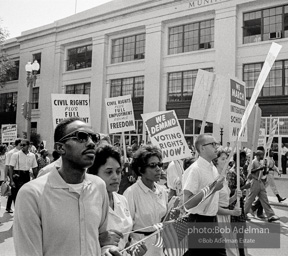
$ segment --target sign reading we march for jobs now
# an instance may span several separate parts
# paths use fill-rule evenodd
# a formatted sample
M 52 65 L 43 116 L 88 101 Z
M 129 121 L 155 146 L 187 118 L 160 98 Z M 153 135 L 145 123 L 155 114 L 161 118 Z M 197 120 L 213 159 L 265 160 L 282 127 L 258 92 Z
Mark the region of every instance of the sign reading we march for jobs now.
M 55 129 L 56 126 L 63 120 L 70 117 L 78 117 L 82 119 L 86 123 L 90 125 L 91 125 L 89 95 L 85 94 L 51 94 L 52 106 L 53 128 Z
M 163 162 L 168 162 L 173 160 L 177 160 L 189 157 L 191 157 L 191 153 L 180 126 L 174 110 L 172 111 L 166 111 L 158 112 L 143 114 L 141 115 L 151 139 L 151 143 L 161 149 L 163 158 Z
M 135 124 L 133 107 L 132 102 L 131 95 L 124 95 L 126 96 L 122 96 L 110 98 L 106 98 L 105 100 L 107 116 L 108 121 L 109 133 L 115 133 L 122 132 L 131 131 L 135 130 Z

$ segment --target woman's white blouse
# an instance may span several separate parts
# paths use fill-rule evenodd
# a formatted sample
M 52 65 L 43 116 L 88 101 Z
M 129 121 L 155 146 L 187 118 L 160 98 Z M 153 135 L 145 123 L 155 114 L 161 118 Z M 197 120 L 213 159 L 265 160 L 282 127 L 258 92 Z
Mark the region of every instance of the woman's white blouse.
M 142 228 L 152 226 L 157 223 L 160 223 L 162 218 L 165 216 L 167 209 L 168 196 L 165 188 L 155 183 L 155 192 L 150 189 L 143 183 L 141 179 L 138 179 L 136 183 L 125 190 L 124 195 L 127 199 L 131 215 L 134 223 L 133 230 L 142 229 Z M 154 246 L 154 244 L 157 236 L 153 236 L 152 238 L 145 241 L 148 250 L 144 256 L 154 256 L 163 255 L 163 249 Z M 138 240 L 144 238 L 144 235 L 138 234 L 132 234 L 133 239 Z M 143 229 L 143 231 L 154 231 L 156 228 L 151 227 L 148 229 Z
M 124 196 L 119 194 L 115 192 L 113 192 L 114 206 L 114 211 L 110 206 L 109 208 L 108 221 L 107 230 L 109 230 L 113 229 L 118 231 L 122 233 L 125 233 L 131 231 L 133 226 L 133 221 L 130 213 L 128 204 L 127 200 Z M 118 247 L 121 249 L 125 248 L 125 246 L 128 241 L 129 234 L 123 236 L 125 237 L 119 241 Z

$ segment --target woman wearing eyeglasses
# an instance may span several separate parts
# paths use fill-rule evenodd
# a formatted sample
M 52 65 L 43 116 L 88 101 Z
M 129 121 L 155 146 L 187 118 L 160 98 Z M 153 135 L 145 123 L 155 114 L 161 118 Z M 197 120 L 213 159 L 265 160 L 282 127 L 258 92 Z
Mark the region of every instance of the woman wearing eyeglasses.
M 109 230 L 110 236 L 113 237 L 113 242 L 120 250 L 124 249 L 127 245 L 129 238 L 129 234 L 124 234 L 132 231 L 133 222 L 130 213 L 128 203 L 125 197 L 117 193 L 121 179 L 121 173 L 122 169 L 121 164 L 121 154 L 119 149 L 106 143 L 104 144 L 100 144 L 96 150 L 95 158 L 93 166 L 88 169 L 88 173 L 99 176 L 100 178 L 104 180 L 108 194 L 109 200 L 109 210 L 107 230 Z M 143 255 L 146 251 L 146 247 L 143 245 L 139 246 L 137 254 L 135 251 L 135 256 L 139 256 Z M 122 255 L 130 255 L 125 253 Z
M 144 238 L 145 232 L 152 232 L 156 230 L 152 226 L 160 222 L 165 215 L 167 210 L 168 195 L 164 187 L 157 184 L 161 176 L 161 169 L 163 165 L 162 160 L 162 155 L 160 149 L 151 145 L 144 145 L 135 152 L 131 166 L 138 176 L 142 176 L 133 185 L 126 189 L 124 195 L 127 199 L 133 221 L 133 230 L 143 229 L 143 234 L 135 233 L 131 235 L 134 241 Z M 153 236 L 145 241 L 148 250 L 145 255 L 152 256 L 164 255 L 163 253 L 163 249 L 155 246 L 154 245 L 156 241 L 156 236 Z M 150 227 L 150 229 L 145 229 L 146 227 Z

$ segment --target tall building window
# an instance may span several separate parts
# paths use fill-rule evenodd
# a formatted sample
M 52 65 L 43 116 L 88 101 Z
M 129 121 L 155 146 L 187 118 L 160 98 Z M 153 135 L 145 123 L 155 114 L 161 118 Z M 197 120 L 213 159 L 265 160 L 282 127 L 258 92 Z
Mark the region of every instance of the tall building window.
M 66 94 L 86 94 L 90 95 L 90 91 L 91 83 L 80 83 L 82 84 L 67 85 L 66 88 Z
M 40 74 L 41 68 L 41 53 L 35 53 L 37 54 L 33 54 L 33 59 L 32 64 L 36 59 L 39 64 L 40 66 L 40 68 L 37 73 L 38 74 Z
M 7 81 L 11 81 L 18 80 L 19 78 L 19 60 L 15 61 L 12 61 L 12 63 L 13 67 L 8 70 L 7 73 Z
M 10 93 L 4 93 L 0 94 L 0 112 L 16 112 L 17 106 L 17 92 L 12 92 Z
M 32 95 L 32 108 L 30 109 L 39 109 L 39 87 L 35 87 L 37 88 L 33 88 Z
M 284 6 L 281 6 L 245 13 L 243 18 L 244 22 L 243 27 L 243 40 L 244 44 L 262 41 L 273 40 L 288 37 L 288 5 Z
M 67 71 L 75 70 L 80 69 L 87 68 L 91 67 L 92 63 L 92 45 L 86 45 L 88 46 L 75 47 L 77 48 L 69 49 L 68 52 Z
M 110 96 L 113 97 L 122 96 L 126 95 L 131 94 L 131 96 L 133 103 L 143 103 L 144 93 L 144 76 L 141 76 L 137 77 L 127 78 L 111 80 L 111 91 Z
M 205 49 L 214 48 L 214 19 L 209 20 L 173 27 L 169 29 L 169 54 L 174 54 L 187 52 Z
M 145 33 L 141 34 L 120 38 L 116 39 L 112 41 L 112 58 L 111 62 L 114 63 L 124 62 L 143 59 L 145 58 Z
M 191 101 L 194 88 L 198 71 L 199 70 L 191 70 L 187 71 L 183 71 L 170 73 L 168 75 L 168 102 L 181 101 Z M 213 72 L 213 68 L 207 68 L 206 71 Z
M 275 96 L 288 95 L 288 60 L 275 61 L 267 78 L 260 94 L 260 96 L 264 97 L 269 96 Z M 263 65 L 263 63 L 254 63 L 252 64 L 245 64 L 243 67 L 243 79 L 246 84 L 246 97 L 251 97 Z

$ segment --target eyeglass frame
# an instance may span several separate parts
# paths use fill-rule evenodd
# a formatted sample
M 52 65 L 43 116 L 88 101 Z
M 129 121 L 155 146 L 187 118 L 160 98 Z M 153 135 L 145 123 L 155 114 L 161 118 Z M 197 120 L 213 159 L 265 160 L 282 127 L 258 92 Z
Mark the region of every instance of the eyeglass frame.
M 201 146 L 204 146 L 211 145 L 215 148 L 220 146 L 220 143 L 215 142 L 211 142 L 209 143 L 204 144 Z
M 100 134 L 98 133 L 92 133 L 82 130 L 76 130 L 74 131 L 69 133 L 64 136 L 59 140 L 56 142 L 61 143 L 62 143 L 66 141 L 67 140 L 75 138 L 81 143 L 87 143 L 88 139 L 86 142 L 81 142 L 76 134 L 77 133 L 78 134 L 80 132 L 87 134 L 93 142 L 94 143 L 96 144 L 97 143 L 100 141 Z M 92 136 L 95 135 L 97 140 L 98 141 L 93 141 Z M 74 135 L 75 133 L 75 136 L 72 135 Z

